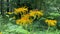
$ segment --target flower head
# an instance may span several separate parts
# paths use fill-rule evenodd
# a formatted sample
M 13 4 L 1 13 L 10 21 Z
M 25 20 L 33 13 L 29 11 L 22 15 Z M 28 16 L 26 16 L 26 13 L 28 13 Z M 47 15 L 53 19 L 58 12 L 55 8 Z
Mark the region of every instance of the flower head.
M 14 13 L 16 14 L 20 13 L 21 15 L 23 13 L 24 15 L 27 11 L 28 13 L 28 8 L 24 7 L 19 8 L 15 9 Z
M 22 17 L 21 19 L 16 20 L 16 23 L 22 25 L 31 24 L 32 22 L 32 20 L 31 20 L 26 17 Z
M 52 20 L 46 19 L 45 21 L 48 25 L 49 26 L 56 26 L 57 20 Z
M 39 18 L 42 16 L 43 16 L 43 15 L 42 11 L 36 10 L 30 10 L 30 15 L 35 17 L 36 19 L 36 15 L 38 19 Z

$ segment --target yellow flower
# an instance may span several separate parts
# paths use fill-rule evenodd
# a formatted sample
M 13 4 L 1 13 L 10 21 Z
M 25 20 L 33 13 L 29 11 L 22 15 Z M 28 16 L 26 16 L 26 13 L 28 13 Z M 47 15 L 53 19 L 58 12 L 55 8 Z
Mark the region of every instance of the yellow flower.
M 38 17 L 36 18 L 40 18 L 42 15 L 43 17 L 43 15 L 42 11 L 36 10 L 30 10 L 30 15 L 35 17 L 35 19 L 37 15 Z
M 2 32 L 0 32 L 0 34 L 2 34 Z
M 25 14 L 27 11 L 28 13 L 28 8 L 22 7 L 20 8 L 15 9 L 14 13 L 16 14 L 20 13 L 23 14 L 21 13 Z
M 16 23 L 22 25 L 31 24 L 32 22 L 32 20 L 30 20 L 26 17 L 22 17 L 21 19 L 16 20 Z
M 23 17 L 29 17 L 31 15 L 29 14 L 25 14 L 27 15 L 23 15 Z
M 33 21 L 35 19 L 32 15 L 28 14 L 27 14 L 22 17 L 24 17 L 29 19 Z
M 48 25 L 49 26 L 56 26 L 57 20 L 52 20 L 46 19 L 45 21 Z
M 16 19 L 16 24 L 20 24 L 20 19 L 18 19 L 17 21 Z

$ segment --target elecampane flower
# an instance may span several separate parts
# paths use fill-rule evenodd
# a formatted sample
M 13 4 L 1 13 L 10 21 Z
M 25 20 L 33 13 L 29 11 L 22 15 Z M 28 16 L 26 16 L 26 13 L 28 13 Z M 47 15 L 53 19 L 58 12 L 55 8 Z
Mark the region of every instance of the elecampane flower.
M 56 26 L 57 20 L 52 20 L 46 19 L 45 21 L 48 25 L 49 26 Z

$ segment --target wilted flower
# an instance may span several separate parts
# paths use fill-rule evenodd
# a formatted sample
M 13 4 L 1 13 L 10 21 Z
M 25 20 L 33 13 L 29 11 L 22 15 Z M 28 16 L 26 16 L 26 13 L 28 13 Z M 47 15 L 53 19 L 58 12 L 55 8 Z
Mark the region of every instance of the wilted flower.
M 46 19 L 45 21 L 48 25 L 49 26 L 56 26 L 57 20 L 52 20 Z

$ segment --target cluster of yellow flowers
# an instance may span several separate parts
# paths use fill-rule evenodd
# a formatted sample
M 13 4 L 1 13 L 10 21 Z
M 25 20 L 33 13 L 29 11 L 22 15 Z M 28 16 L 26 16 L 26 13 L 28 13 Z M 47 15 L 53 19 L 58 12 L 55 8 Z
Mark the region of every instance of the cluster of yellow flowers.
M 43 12 L 40 10 L 35 10 L 37 9 L 33 10 L 30 10 L 28 14 L 28 7 L 24 6 L 25 7 L 21 7 L 14 10 L 14 12 L 7 12 L 7 14 L 12 14 L 12 13 L 16 14 L 16 15 L 21 14 L 21 19 L 17 19 L 16 21 L 16 25 L 17 24 L 23 25 L 30 24 L 35 20 L 33 19 L 37 19 L 35 18 L 39 19 L 42 15 L 43 17 Z M 57 20 L 46 19 L 45 22 L 47 24 L 49 25 L 47 26 L 56 26 Z M 15 20 L 15 16 L 13 17 Z M 32 17 L 33 17 L 33 18 L 32 19 Z
M 57 20 L 51 20 L 47 19 L 46 18 L 45 23 L 49 25 L 47 26 L 56 26 Z
M 37 10 L 30 10 L 29 13 L 25 14 L 24 13 L 29 11 L 27 10 L 29 9 L 22 7 L 24 8 L 21 8 L 15 9 L 15 13 L 17 14 L 23 12 L 23 14 L 24 14 L 21 19 L 16 20 L 16 23 L 21 25 L 30 24 L 34 21 L 35 18 L 41 18 L 39 17 L 43 16 L 43 13 L 41 11 Z M 32 16 L 33 18 L 34 19 L 31 18 Z M 36 17 L 36 16 L 37 16 L 38 17 Z

